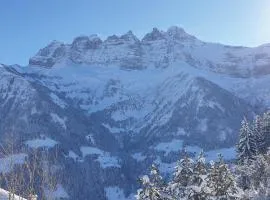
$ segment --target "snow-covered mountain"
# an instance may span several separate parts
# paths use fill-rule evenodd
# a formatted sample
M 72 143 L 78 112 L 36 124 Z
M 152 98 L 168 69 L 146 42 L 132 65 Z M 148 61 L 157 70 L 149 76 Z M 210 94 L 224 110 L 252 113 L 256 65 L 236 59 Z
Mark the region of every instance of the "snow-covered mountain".
M 196 153 L 203 147 L 212 159 L 216 149 L 220 149 L 231 159 L 232 147 L 236 141 L 241 119 L 245 116 L 249 117 L 270 106 L 270 45 L 263 45 L 255 48 L 227 46 L 219 44 L 203 42 L 178 27 L 172 27 L 165 31 L 161 31 L 155 28 L 142 39 L 138 39 L 131 31 L 121 36 L 111 36 L 103 41 L 96 35 L 76 37 L 71 45 L 54 41 L 29 60 L 29 65 L 24 67 L 0 65 L 0 136 L 3 140 L 12 132 L 27 145 L 33 148 L 44 146 L 51 148 L 58 146 L 61 157 L 59 161 L 63 167 L 62 188 L 71 199 L 85 199 L 90 195 L 95 199 L 109 199 L 114 196 L 124 199 L 133 198 L 128 196 L 136 189 L 136 179 L 153 161 L 158 162 L 163 170 L 170 169 L 184 145 L 192 153 Z

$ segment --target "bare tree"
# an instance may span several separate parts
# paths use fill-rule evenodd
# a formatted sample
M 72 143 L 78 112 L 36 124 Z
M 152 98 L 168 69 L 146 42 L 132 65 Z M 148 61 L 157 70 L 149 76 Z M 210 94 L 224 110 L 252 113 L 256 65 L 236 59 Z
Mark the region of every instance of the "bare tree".
M 21 196 L 21 192 L 23 188 L 24 182 L 23 184 L 24 176 L 22 173 L 18 173 L 19 167 L 19 166 L 16 161 L 17 157 L 19 156 L 24 157 L 24 154 L 18 154 L 16 146 L 16 142 L 15 138 L 13 134 L 10 134 L 10 135 L 9 139 L 5 140 L 5 141 L 4 145 L 0 143 L 0 154 L 2 159 L 1 160 L 1 167 L 2 171 L 1 174 L 1 178 L 0 180 L 2 185 L 6 188 L 9 193 L 9 199 L 12 200 L 16 198 L 14 197 L 18 198 L 17 195 Z
M 34 149 L 30 148 L 24 149 L 25 153 L 20 155 L 26 155 L 22 163 L 17 164 L 14 155 L 20 151 L 22 151 L 20 143 L 15 142 L 14 138 L 10 137 L 10 138 L 4 145 L 0 144 L 0 148 L 1 157 L 3 157 L 2 161 L 0 165 L 5 166 L 1 168 L 7 169 L 1 173 L 0 180 L 0 185 L 8 190 L 10 195 L 9 199 L 11 200 L 15 199 L 15 194 L 24 197 L 28 199 L 35 199 L 35 195 L 38 194 L 41 199 L 46 199 L 50 200 L 54 199 L 54 192 L 57 188 L 57 183 L 58 185 L 60 177 L 59 168 L 56 164 L 57 156 L 57 149 L 50 151 L 46 148 Z

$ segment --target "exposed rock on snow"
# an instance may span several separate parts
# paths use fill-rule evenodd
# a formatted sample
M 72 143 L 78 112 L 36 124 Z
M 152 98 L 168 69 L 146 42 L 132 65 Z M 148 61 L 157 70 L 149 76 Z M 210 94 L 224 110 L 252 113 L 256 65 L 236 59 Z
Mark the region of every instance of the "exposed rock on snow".
M 251 116 L 256 112 L 270 106 L 270 48 L 268 44 L 253 48 L 236 47 L 204 42 L 189 34 L 179 27 L 171 27 L 166 32 L 155 28 L 140 40 L 130 31 L 120 36 L 111 36 L 103 41 L 96 35 L 76 37 L 70 45 L 54 41 L 31 58 L 27 67 L 0 65 L 0 128 L 1 138 L 5 139 L 11 131 L 18 138 L 22 138 L 30 148 L 44 147 L 48 150 L 59 144 L 60 157 L 59 161 L 63 166 L 63 187 L 71 199 L 85 199 L 90 196 L 96 199 L 123 198 L 136 187 L 136 179 L 149 167 L 149 163 L 153 161 L 159 162 L 162 173 L 173 169 L 176 159 L 184 144 L 187 151 L 195 155 L 199 153 L 202 148 L 206 149 L 207 160 L 215 160 L 217 153 L 221 152 L 227 160 L 236 157 L 232 146 L 236 143 L 238 129 L 243 116 Z M 42 133 L 45 138 L 38 138 Z

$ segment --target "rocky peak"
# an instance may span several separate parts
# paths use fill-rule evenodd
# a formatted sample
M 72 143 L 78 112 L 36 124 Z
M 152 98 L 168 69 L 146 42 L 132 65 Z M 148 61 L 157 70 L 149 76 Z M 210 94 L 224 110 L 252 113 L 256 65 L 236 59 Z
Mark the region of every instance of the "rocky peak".
M 108 36 L 106 40 L 105 39 L 105 43 L 108 43 L 115 42 L 119 41 L 120 38 L 116 35 L 111 35 L 113 36 Z
M 142 40 L 143 41 L 153 41 L 160 40 L 165 38 L 164 32 L 157 29 L 158 28 L 153 28 L 152 32 L 151 33 L 147 33 Z
M 90 36 L 89 35 L 90 45 L 90 49 L 97 49 L 102 43 L 102 39 L 101 41 L 100 37 L 97 37 L 99 36 L 95 34 Z
M 88 36 L 78 36 L 80 37 L 76 37 L 73 41 L 71 45 L 71 48 L 77 50 L 84 50 L 89 48 L 90 44 L 90 40 Z
M 66 54 L 66 47 L 64 43 L 60 42 L 54 40 L 48 45 L 44 48 L 40 50 L 39 51 L 35 56 L 29 59 L 29 64 L 32 65 L 38 65 L 47 67 L 51 67 L 55 64 L 56 60 L 60 59 L 62 57 Z
M 40 50 L 37 54 L 37 56 L 51 56 L 56 57 L 60 54 L 54 53 L 57 51 L 64 48 L 65 44 L 64 46 L 64 43 L 54 40 L 55 41 L 53 41 L 48 45 L 44 48 Z
M 89 40 L 92 41 L 98 41 L 102 42 L 101 38 L 96 34 L 93 34 L 89 36 Z
M 127 42 L 131 42 L 135 43 L 139 42 L 139 39 L 134 35 L 132 31 L 128 31 L 128 32 L 120 37 L 121 40 L 123 40 Z
M 185 32 L 185 30 L 183 28 L 175 26 L 171 26 L 173 27 L 168 28 L 167 32 L 166 32 L 169 37 L 173 39 L 178 40 L 196 39 L 195 37 Z
M 141 41 L 130 31 L 120 36 L 114 35 L 110 36 L 103 42 L 97 35 L 86 36 L 82 36 L 75 38 L 72 44 L 66 44 L 56 41 L 51 42 L 49 45 L 39 51 L 35 56 L 30 59 L 29 64 L 39 66 L 51 67 L 57 64 L 62 64 L 67 62 L 83 64 L 106 64 L 104 65 L 117 64 L 124 68 L 132 66 L 132 68 L 141 68 L 149 65 L 145 63 L 152 63 L 155 67 L 165 66 L 169 66 L 170 62 L 183 61 L 195 67 L 208 69 L 215 72 L 242 75 L 244 70 L 248 72 L 256 68 L 255 74 L 262 74 L 269 73 L 269 43 L 255 48 L 234 47 L 211 43 L 206 43 L 201 41 L 185 32 L 181 27 L 173 26 L 166 31 L 162 31 L 154 27 L 150 33 L 147 33 Z M 211 56 L 209 52 L 215 52 L 215 57 Z M 238 55 L 242 55 L 240 59 Z
M 83 51 L 91 49 L 96 49 L 102 44 L 102 40 L 96 35 L 92 35 L 90 36 L 80 36 L 74 39 L 72 44 L 71 47 L 73 49 L 79 51 Z

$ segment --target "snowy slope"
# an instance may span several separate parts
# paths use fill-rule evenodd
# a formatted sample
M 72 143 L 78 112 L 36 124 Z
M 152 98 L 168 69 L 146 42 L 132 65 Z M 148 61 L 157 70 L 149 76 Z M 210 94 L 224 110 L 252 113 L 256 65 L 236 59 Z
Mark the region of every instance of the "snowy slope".
M 8 137 L 9 130 L 13 131 L 24 143 L 29 148 L 58 149 L 64 180 L 61 186 L 70 198 L 85 199 L 90 196 L 94 199 L 132 199 L 137 177 L 143 173 L 153 161 L 159 162 L 162 172 L 172 169 L 182 147 L 186 145 L 188 152 L 196 154 L 204 147 L 209 159 L 215 159 L 217 152 L 222 151 L 229 160 L 235 157 L 234 148 L 241 119 L 245 116 L 250 117 L 259 110 L 263 110 L 270 106 L 270 45 L 264 45 L 254 48 L 236 47 L 204 42 L 188 34 L 180 27 L 171 27 L 166 32 L 155 28 L 140 41 L 131 31 L 121 36 L 111 36 L 103 41 L 96 35 L 76 37 L 70 45 L 54 41 L 31 58 L 27 67 L 0 65 L 0 139 Z
M 176 61 L 183 61 L 194 67 L 216 72 L 221 73 L 244 77 L 248 77 L 258 75 L 264 75 L 269 73 L 270 48 L 268 44 L 253 48 L 226 46 L 221 44 L 207 43 L 203 42 L 188 34 L 182 29 L 178 27 L 172 27 L 165 31 L 161 31 L 155 28 L 140 41 L 130 31 L 126 34 L 119 36 L 112 35 L 103 41 L 97 36 L 82 36 L 75 38 L 72 44 L 65 44 L 54 41 L 46 47 L 38 52 L 35 56 L 30 59 L 30 65 L 36 65 L 50 67 L 65 63 L 89 64 L 102 65 L 109 65 L 116 64 L 127 69 L 143 69 L 151 66 L 158 67 L 167 67 Z
M 191 136 L 198 133 L 194 130 L 190 130 L 189 126 L 192 120 L 197 118 L 195 126 L 198 126 L 198 131 L 208 132 L 207 127 L 201 129 L 203 122 L 207 123 L 212 120 L 233 121 L 233 127 L 226 128 L 228 123 L 220 124 L 220 127 L 215 128 L 211 127 L 213 132 L 217 131 L 223 134 L 219 137 L 223 143 L 226 139 L 224 131 L 236 138 L 234 131 L 241 117 L 251 111 L 248 104 L 254 99 L 244 102 L 241 98 L 246 98 L 246 93 L 242 93 L 234 86 L 247 80 L 243 78 L 237 78 L 206 71 L 192 67 L 186 63 L 182 62 L 178 62 L 165 69 L 155 68 L 147 68 L 143 70 L 124 70 L 120 67 L 116 66 L 112 66 L 104 67 L 92 65 L 76 65 L 62 66 L 50 68 L 39 68 L 30 66 L 26 68 L 21 68 L 17 69 L 27 79 L 31 82 L 41 84 L 46 87 L 51 91 L 50 96 L 51 100 L 64 109 L 69 101 L 69 106 L 73 106 L 80 109 L 89 116 L 93 118 L 109 131 L 114 134 L 119 134 L 128 133 L 145 137 L 145 136 L 152 135 L 163 137 L 168 134 L 172 136 L 179 135 Z M 66 117 L 61 117 L 51 112 L 52 120 L 65 128 L 65 124 Z M 186 121 L 178 122 L 183 126 L 172 125 L 171 123 L 185 114 L 189 110 Z M 209 115 L 204 119 L 202 116 L 206 109 L 210 111 Z M 234 110 L 238 109 L 239 114 L 233 114 Z M 214 109 L 224 114 L 213 113 Z M 103 112 L 104 118 L 97 117 Z M 38 80 L 32 76 L 34 73 Z M 61 93 L 61 98 L 56 95 Z M 168 130 L 166 126 L 173 129 Z M 229 120 L 234 117 L 236 120 Z M 225 120 L 223 115 L 227 116 Z M 183 113 L 179 113 L 182 109 Z
M 11 198 L 15 200 L 26 200 L 26 199 L 14 194 L 14 195 L 9 192 L 5 190 L 0 188 L 0 199 L 3 200 L 9 200 Z
M 212 76 L 215 82 L 244 98 L 248 98 L 254 103 L 264 101 L 269 107 L 269 88 L 262 87 L 269 83 L 270 61 L 270 45 L 264 45 L 253 48 L 228 46 L 219 44 L 203 42 L 188 34 L 182 29 L 178 27 L 172 27 L 165 31 L 161 31 L 155 28 L 140 41 L 130 32 L 121 36 L 111 36 L 103 41 L 97 36 L 82 36 L 75 38 L 72 44 L 65 44 L 54 41 L 31 58 L 29 62 L 30 66 L 37 66 L 53 68 L 63 68 L 63 66 L 82 65 L 92 68 L 99 68 L 99 70 L 93 69 L 92 75 L 89 84 L 98 84 L 98 80 L 103 81 L 106 75 L 115 80 L 114 76 L 120 75 L 121 79 L 127 74 L 134 74 L 132 73 L 126 73 L 119 74 L 117 71 L 113 70 L 116 66 L 126 70 L 161 69 L 167 68 L 173 71 L 179 72 L 179 68 L 185 71 L 191 71 L 197 75 L 203 74 L 208 79 Z M 93 74 L 98 73 L 106 73 L 97 79 Z M 143 74 L 148 74 L 144 70 Z M 73 80 L 77 78 L 72 76 Z M 148 78 L 156 78 L 152 76 Z M 80 76 L 79 74 L 74 76 Z

